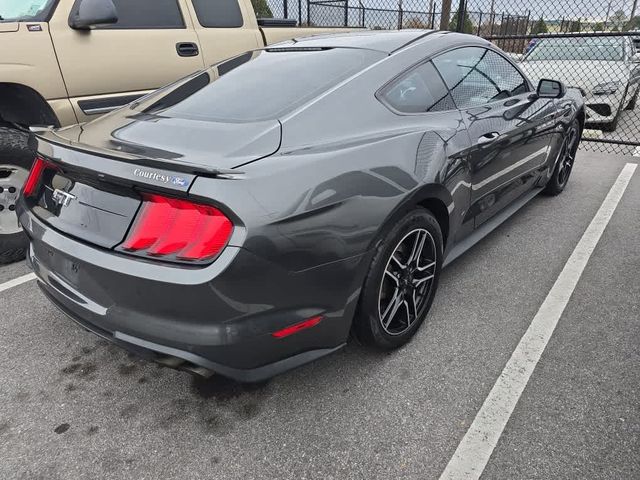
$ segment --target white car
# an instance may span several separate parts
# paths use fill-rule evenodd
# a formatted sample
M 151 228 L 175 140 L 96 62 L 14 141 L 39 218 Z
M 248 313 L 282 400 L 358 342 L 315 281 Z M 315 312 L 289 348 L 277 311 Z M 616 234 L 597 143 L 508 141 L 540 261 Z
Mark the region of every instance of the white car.
M 525 73 L 535 82 L 542 78 L 561 80 L 569 88 L 580 88 L 585 98 L 587 124 L 596 124 L 604 131 L 615 131 L 622 109 L 634 109 L 638 93 L 638 83 L 640 71 L 640 58 L 630 37 L 562 37 L 540 39 L 519 64 Z

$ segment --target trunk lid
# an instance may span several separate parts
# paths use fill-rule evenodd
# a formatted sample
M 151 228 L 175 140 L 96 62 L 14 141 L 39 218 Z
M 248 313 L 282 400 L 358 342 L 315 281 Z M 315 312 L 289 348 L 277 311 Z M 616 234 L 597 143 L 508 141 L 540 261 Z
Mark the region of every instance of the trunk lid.
M 155 161 L 157 166 L 170 165 L 182 171 L 189 168 L 230 169 L 275 153 L 279 149 L 281 138 L 281 123 L 277 120 L 237 123 L 190 119 L 135 112 L 127 106 L 90 123 L 47 133 L 43 138 L 64 143 L 71 147 L 101 155 L 125 160 L 131 164 Z
M 134 190 L 114 185 L 103 185 L 99 188 L 88 182 L 82 177 L 67 171 L 50 171 L 45 173 L 42 186 L 37 196 L 33 210 L 36 215 L 57 230 L 68 234 L 74 237 L 105 248 L 112 248 L 121 243 L 141 204 L 141 198 Z

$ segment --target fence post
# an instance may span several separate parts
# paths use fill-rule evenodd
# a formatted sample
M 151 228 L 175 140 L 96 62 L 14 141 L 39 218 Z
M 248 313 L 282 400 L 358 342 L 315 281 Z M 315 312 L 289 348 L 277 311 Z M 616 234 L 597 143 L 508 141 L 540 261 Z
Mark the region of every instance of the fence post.
M 477 31 L 477 35 L 480 36 L 481 32 L 482 18 L 483 13 L 481 10 L 479 13 L 478 27 Z
M 456 27 L 456 31 L 459 32 L 463 32 L 464 30 L 464 20 L 466 16 L 466 1 L 464 0 L 459 0 L 457 24 Z
M 290 0 L 283 0 L 283 18 L 288 18 L 288 1 Z
M 348 25 L 349 9 L 348 0 L 345 0 L 344 5 L 344 27 L 347 27 Z
M 298 0 L 298 26 L 302 26 L 302 0 Z
M 310 19 L 310 0 L 307 0 L 307 25 L 305 26 L 311 26 Z

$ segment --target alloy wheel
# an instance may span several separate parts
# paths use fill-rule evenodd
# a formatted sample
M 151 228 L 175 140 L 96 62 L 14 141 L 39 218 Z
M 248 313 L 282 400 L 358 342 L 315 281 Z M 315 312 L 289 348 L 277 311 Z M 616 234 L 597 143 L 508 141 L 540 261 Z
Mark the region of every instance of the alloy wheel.
M 421 315 L 430 295 L 436 271 L 436 244 L 430 233 L 426 229 L 418 228 L 406 234 L 395 247 L 386 265 L 380 287 L 378 298 L 378 313 L 380 322 L 383 329 L 388 335 L 400 335 L 407 331 Z
M 575 125 L 572 125 L 568 131 L 563 142 L 559 157 L 558 184 L 563 185 L 567 182 L 572 169 L 575 158 L 576 142 L 578 138 L 578 130 Z
M 17 201 L 21 189 L 28 176 L 28 171 L 21 167 L 13 165 L 0 165 L 0 235 L 7 235 L 14 234 L 21 231 L 21 227 L 18 221 L 17 215 L 15 211 Z

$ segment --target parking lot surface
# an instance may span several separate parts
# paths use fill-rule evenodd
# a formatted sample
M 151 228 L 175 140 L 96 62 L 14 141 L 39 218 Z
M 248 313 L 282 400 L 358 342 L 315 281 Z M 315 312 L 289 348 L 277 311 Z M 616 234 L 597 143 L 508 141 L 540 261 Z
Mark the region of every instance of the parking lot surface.
M 272 479 L 368 479 L 377 478 L 438 479 L 624 165 L 636 159 L 581 152 L 565 193 L 555 198 L 538 197 L 444 271 L 430 316 L 411 344 L 395 352 L 380 354 L 352 344 L 337 354 L 261 384 L 242 385 L 217 377 L 205 381 L 134 358 L 77 327 L 46 300 L 33 280 L 1 292 L 2 315 L 0 323 L 0 479 L 168 479 Z M 627 479 L 640 477 L 640 276 L 639 169 L 632 178 L 592 256 L 483 473 L 485 479 Z M 0 268 L 0 284 L 30 272 L 24 262 Z

